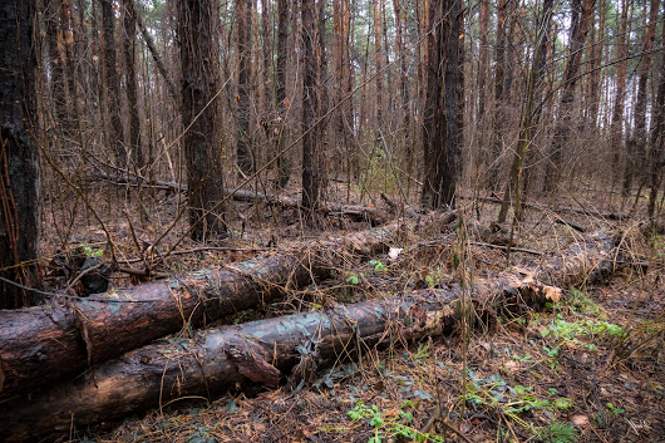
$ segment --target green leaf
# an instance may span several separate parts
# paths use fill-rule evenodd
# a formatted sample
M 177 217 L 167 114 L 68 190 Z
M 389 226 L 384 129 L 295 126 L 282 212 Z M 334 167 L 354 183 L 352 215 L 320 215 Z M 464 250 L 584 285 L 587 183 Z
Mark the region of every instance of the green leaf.
M 346 278 L 346 282 L 349 284 L 354 285 L 354 286 L 359 284 L 360 283 L 360 279 L 358 275 L 355 274 L 351 274 Z

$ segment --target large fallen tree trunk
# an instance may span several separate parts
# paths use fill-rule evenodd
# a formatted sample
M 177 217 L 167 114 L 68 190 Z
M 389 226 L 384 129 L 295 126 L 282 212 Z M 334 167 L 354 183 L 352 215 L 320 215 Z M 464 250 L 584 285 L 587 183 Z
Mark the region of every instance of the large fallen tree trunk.
M 103 421 L 109 421 L 146 408 L 161 408 L 178 400 L 201 396 L 208 398 L 243 381 L 275 387 L 288 373 L 297 376 L 314 362 L 340 355 L 352 358 L 358 351 L 357 343 L 372 344 L 392 342 L 397 338 L 409 340 L 450 331 L 457 321 L 457 308 L 464 291 L 460 286 L 454 285 L 441 289 L 415 291 L 385 300 L 375 300 L 332 309 L 280 317 L 198 332 L 190 339 L 177 338 L 143 347 L 107 363 L 78 380 L 54 388 L 39 397 L 18 399 L 6 405 L 0 429 L 0 439 L 19 440 L 56 433 L 67 433 L 74 426 L 80 428 Z M 516 275 L 505 273 L 474 283 L 468 291 L 481 314 L 508 309 L 515 310 L 524 306 L 539 307 L 549 300 L 557 301 L 561 294 L 559 289 L 543 284 L 538 278 L 567 285 L 602 278 L 612 266 L 611 253 L 614 241 L 604 237 L 592 238 L 562 254 L 547 261 L 531 275 Z
M 0 400 L 18 392 L 25 392 L 58 379 L 78 373 L 90 366 L 95 365 L 182 329 L 201 326 L 210 321 L 238 311 L 256 307 L 284 294 L 283 287 L 297 288 L 309 283 L 314 276 L 343 265 L 349 254 L 370 256 L 384 250 L 405 224 L 398 221 L 380 228 L 375 228 L 324 241 L 315 241 L 274 254 L 221 267 L 194 272 L 184 277 L 158 281 L 121 290 L 117 289 L 84 299 L 62 296 L 45 305 L 17 310 L 0 310 Z M 425 225 L 446 225 L 455 218 L 453 213 L 428 215 L 419 221 Z M 413 228 L 417 222 L 412 219 L 406 225 Z
M 319 205 L 317 211 L 323 215 L 344 216 L 356 221 L 365 221 L 374 226 L 378 226 L 388 221 L 391 217 L 388 211 L 379 208 L 357 205 L 330 203 Z M 175 182 L 156 180 L 149 181 L 135 176 L 126 176 L 116 177 L 104 174 L 96 174 L 94 178 L 108 183 L 125 186 L 164 190 L 174 192 L 187 192 L 187 186 Z M 258 202 L 289 209 L 300 209 L 300 199 L 284 196 L 275 196 L 252 190 L 239 189 L 232 192 L 231 198 L 236 201 L 254 203 Z

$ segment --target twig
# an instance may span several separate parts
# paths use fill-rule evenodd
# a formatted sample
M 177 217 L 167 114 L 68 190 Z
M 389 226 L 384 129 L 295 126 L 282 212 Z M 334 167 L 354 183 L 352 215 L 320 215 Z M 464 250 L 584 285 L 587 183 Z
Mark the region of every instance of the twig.
M 506 251 L 515 251 L 540 256 L 544 255 L 543 252 L 525 248 L 511 246 L 511 247 L 489 243 L 473 241 L 471 243 L 472 245 L 484 247 Z

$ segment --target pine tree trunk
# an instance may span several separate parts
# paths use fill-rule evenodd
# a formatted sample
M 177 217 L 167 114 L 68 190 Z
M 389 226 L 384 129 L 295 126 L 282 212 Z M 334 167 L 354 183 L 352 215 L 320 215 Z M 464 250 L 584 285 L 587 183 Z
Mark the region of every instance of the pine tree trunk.
M 33 30 L 33 24 L 36 19 L 36 0 L 21 0 L 0 2 L 0 89 L 0 269 L 8 269 L 0 273 L 2 277 L 29 288 L 38 286 L 35 260 L 38 254 L 40 193 L 38 149 L 31 136 L 31 131 L 35 129 L 36 117 L 36 74 L 37 62 Z M 21 307 L 32 304 L 34 293 L 6 282 L 0 282 L 0 309 Z
M 138 79 L 136 71 L 136 30 L 137 26 L 136 21 L 136 12 L 134 6 L 134 0 L 123 0 L 124 12 L 124 52 L 126 75 L 127 100 L 129 116 L 129 146 L 134 167 L 139 170 L 144 166 L 141 136 L 140 115 L 139 111 L 137 85 L 138 87 Z
M 116 162 L 116 166 L 122 169 L 126 169 L 127 163 L 127 152 L 125 146 L 124 129 L 121 116 L 120 89 L 120 80 L 117 68 L 115 32 L 115 20 L 113 8 L 113 0 L 100 0 L 102 8 L 103 29 L 104 43 L 104 70 L 106 86 L 108 90 L 106 97 L 111 126 L 111 134 L 109 134 L 108 139 L 113 145 L 113 151 L 115 155 Z
M 288 132 L 287 114 L 291 104 L 287 102 L 286 89 L 286 68 L 288 57 L 288 41 L 290 9 L 288 0 L 278 0 L 278 30 L 277 53 L 275 80 L 275 87 L 276 103 L 280 116 L 280 126 L 276 145 L 276 149 L 278 157 L 277 165 L 278 173 L 277 184 L 279 188 L 283 188 L 288 184 L 291 174 L 291 162 L 288 155 L 278 155 L 284 147 Z
M 236 148 L 237 164 L 243 175 L 252 175 L 255 167 L 255 159 L 252 151 L 250 131 L 250 97 L 251 75 L 252 22 L 251 18 L 252 0 L 236 0 L 236 14 L 238 61 L 237 114 L 237 121 L 238 125 L 237 132 Z
M 183 0 L 177 2 L 177 33 L 180 43 L 180 49 L 182 85 L 182 120 L 184 127 L 188 128 L 183 137 L 183 144 L 188 176 L 188 197 L 191 237 L 195 240 L 204 240 L 226 235 L 226 227 L 223 216 L 223 208 L 217 206 L 224 199 L 223 170 L 221 158 L 218 103 L 215 99 L 220 90 L 218 32 L 219 8 L 218 0 Z
M 429 59 L 428 84 L 424 117 L 423 150 L 426 168 L 420 204 L 425 208 L 438 209 L 455 206 L 455 191 L 458 179 L 462 175 L 461 154 L 463 138 L 463 63 L 461 56 L 463 49 L 463 41 L 461 37 L 463 30 L 463 13 L 461 0 L 444 1 L 437 0 L 431 2 L 430 21 L 434 32 L 429 36 L 428 55 Z
M 319 205 L 320 193 L 319 149 L 318 128 L 313 127 L 317 119 L 318 102 L 317 77 L 317 65 L 315 49 L 318 45 L 317 9 L 315 0 L 302 0 L 301 11 L 301 22 L 303 53 L 302 57 L 303 73 L 303 91 L 302 128 L 305 133 L 303 137 L 302 172 L 302 206 L 311 220 L 315 208 Z

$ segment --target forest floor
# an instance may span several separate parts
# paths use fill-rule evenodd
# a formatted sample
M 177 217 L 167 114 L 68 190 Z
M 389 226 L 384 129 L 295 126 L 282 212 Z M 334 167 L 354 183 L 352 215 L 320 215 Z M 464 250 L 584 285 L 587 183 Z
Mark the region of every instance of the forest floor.
M 357 361 L 337 361 L 333 367 L 320 367 L 307 381 L 290 380 L 278 390 L 238 389 L 213 401 L 188 399 L 109 427 L 109 423 L 72 438 L 88 441 L 109 442 L 148 442 L 302 441 L 317 442 L 458 441 L 462 442 L 523 441 L 574 442 L 665 441 L 665 236 L 646 239 L 636 234 L 637 222 L 629 222 L 621 227 L 633 253 L 650 263 L 646 275 L 632 269 L 617 274 L 604 286 L 570 289 L 562 302 L 543 312 L 531 312 L 516 318 L 499 317 L 495 323 L 475 330 L 377 349 L 366 349 Z M 458 279 L 461 272 L 473 279 L 496 271 L 534 268 L 543 257 L 532 253 L 512 252 L 510 256 L 474 241 L 486 242 L 482 228 L 495 218 L 497 206 L 487 205 L 479 211 L 469 211 L 463 240 L 459 228 L 449 233 L 412 232 L 392 247 L 402 248 L 399 255 L 352 259 L 328 279 L 298 291 L 291 291 L 287 300 L 236 315 L 235 323 L 392 295 L 398 290 L 431 287 Z M 231 250 L 202 250 L 171 257 L 162 266 L 161 272 L 174 273 L 245 259 L 283 247 L 290 241 L 319 237 L 321 233 L 305 227 L 295 213 L 278 215 L 262 206 L 236 204 L 233 216 L 234 238 L 220 243 Z M 141 243 L 169 225 L 164 221 L 176 213 L 172 196 L 150 223 L 109 215 L 106 226 L 125 259 L 140 256 Z M 582 235 L 548 214 L 531 212 L 518 239 L 519 246 L 542 252 L 555 252 Z M 67 240 L 46 246 L 53 255 L 66 244 L 98 245 L 107 235 L 95 222 L 89 230 L 77 228 L 68 237 L 55 227 L 51 237 Z M 565 215 L 566 220 L 583 225 L 587 231 L 616 229 L 613 223 L 586 217 Z M 366 224 L 336 220 L 325 226 L 326 235 L 368 228 Z M 163 251 L 176 241 L 185 228 L 181 225 L 165 238 Z M 114 285 L 137 283 L 136 278 L 115 274 Z M 184 251 L 199 247 L 186 240 L 176 250 Z

